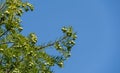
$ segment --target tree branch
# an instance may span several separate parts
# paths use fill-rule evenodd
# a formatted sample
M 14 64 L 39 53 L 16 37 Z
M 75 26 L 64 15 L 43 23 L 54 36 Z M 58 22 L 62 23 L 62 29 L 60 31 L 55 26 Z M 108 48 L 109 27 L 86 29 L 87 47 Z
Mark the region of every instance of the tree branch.
M 38 50 L 45 48 L 52 46 L 55 46 L 53 45 L 57 42 L 60 42 L 68 37 L 66 36 L 65 36 L 60 39 L 54 42 L 46 44 L 47 45 L 41 46 L 40 47 Z
M 6 3 L 2 3 L 2 5 L 0 7 L 0 11 L 3 11 L 6 7 Z
M 0 43 L 0 45 L 6 44 L 10 44 L 15 42 L 8 41 L 10 42 L 6 42 Z
M 1 37 L 8 33 L 8 30 L 6 31 L 0 35 L 0 37 Z

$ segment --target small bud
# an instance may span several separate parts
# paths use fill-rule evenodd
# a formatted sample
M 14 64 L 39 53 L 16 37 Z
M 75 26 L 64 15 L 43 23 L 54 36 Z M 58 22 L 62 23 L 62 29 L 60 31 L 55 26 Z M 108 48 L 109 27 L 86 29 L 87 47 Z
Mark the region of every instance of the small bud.
M 67 57 L 68 59 L 71 55 L 71 53 L 68 53 Z
M 72 39 L 71 44 L 75 44 L 75 43 Z
M 24 28 L 20 27 L 17 29 L 21 32 L 23 29 Z
M 77 35 L 74 35 L 72 37 L 74 41 L 77 37 Z
M 2 47 L 1 49 L 0 47 L 0 51 L 3 51 Z
M 9 12 L 9 11 L 5 11 L 5 13 L 8 17 L 10 13 Z
M 71 37 L 70 36 L 73 34 L 69 31 L 67 31 L 67 36 Z
M 71 46 L 67 46 L 67 50 L 70 51 L 71 51 L 72 46 L 71 48 Z
M 28 11 L 30 10 L 27 8 L 25 8 L 26 13 Z
M 37 41 L 37 36 L 33 33 L 31 33 L 30 36 L 31 42 L 35 44 Z
M 21 12 L 19 13 L 23 13 L 23 10 L 22 9 L 18 10 Z
M 59 50 L 63 48 L 61 46 L 57 48 L 59 49 Z
M 18 16 L 21 16 L 22 14 L 19 10 L 17 13 Z
M 30 67 L 34 65 L 33 61 L 32 63 L 31 61 L 29 64 Z
M 13 57 L 16 57 L 14 54 Z
M 63 68 L 63 62 L 59 62 L 58 65 L 59 67 Z
M 74 44 L 76 43 L 72 40 L 68 42 L 70 43 L 69 44 L 75 45 Z
M 67 30 L 64 26 L 61 30 L 64 32 L 68 31 Z

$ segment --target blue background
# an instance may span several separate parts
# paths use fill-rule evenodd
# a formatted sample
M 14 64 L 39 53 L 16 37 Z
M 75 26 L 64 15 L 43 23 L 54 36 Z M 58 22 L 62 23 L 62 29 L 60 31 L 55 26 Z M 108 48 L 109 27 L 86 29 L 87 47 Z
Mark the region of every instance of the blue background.
M 63 26 L 69 26 L 69 25 L 73 26 L 74 30 L 77 32 L 78 38 L 75 45 L 72 50 L 72 55 L 70 59 L 65 62 L 65 65 L 63 69 L 56 67 L 53 70 L 57 73 L 120 73 L 120 0 L 30 0 L 31 3 L 35 6 L 35 10 L 32 12 L 25 13 L 21 20 L 23 20 L 22 25 L 24 28 L 23 34 L 26 35 L 30 33 L 30 32 L 34 32 L 37 34 L 39 43 L 40 44 L 44 42 L 48 42 L 49 40 L 53 41 L 57 38 L 63 34 L 60 30 Z

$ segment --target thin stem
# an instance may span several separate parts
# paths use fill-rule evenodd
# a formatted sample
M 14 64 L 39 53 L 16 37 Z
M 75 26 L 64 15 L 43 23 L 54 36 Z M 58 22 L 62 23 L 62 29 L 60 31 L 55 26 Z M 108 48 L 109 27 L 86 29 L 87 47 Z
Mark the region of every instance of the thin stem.
M 46 48 L 52 46 L 57 42 L 60 42 L 68 37 L 66 36 L 64 36 L 64 37 L 57 41 L 47 44 L 43 46 L 40 46 L 39 50 L 40 49 Z
M 9 42 L 11 41 L 7 42 L 0 43 L 0 45 L 6 44 L 10 44 L 15 42 Z
M 3 11 L 5 9 L 6 5 L 6 3 L 2 3 L 0 7 L 0 11 Z
M 6 31 L 0 35 L 0 37 L 1 37 L 8 33 L 8 30 Z

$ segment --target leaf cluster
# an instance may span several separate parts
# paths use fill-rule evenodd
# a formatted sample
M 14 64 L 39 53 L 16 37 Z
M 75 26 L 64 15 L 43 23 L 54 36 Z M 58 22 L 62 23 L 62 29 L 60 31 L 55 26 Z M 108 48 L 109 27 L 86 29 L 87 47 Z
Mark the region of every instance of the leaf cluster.
M 4 6 L 3 8 L 0 8 L 0 45 L 0 73 L 53 73 L 52 69 L 50 68 L 56 65 L 57 65 L 62 68 L 64 64 L 64 61 L 71 56 L 70 51 L 71 53 L 71 48 L 75 45 L 75 41 L 77 37 L 76 33 L 74 32 L 73 31 L 72 27 L 64 27 L 61 29 L 63 33 L 63 36 L 53 42 L 47 43 L 44 45 L 37 45 L 37 35 L 36 37 L 35 33 L 31 33 L 27 36 L 22 35 L 21 32 L 23 29 L 23 27 L 21 25 L 21 16 L 22 16 L 24 12 L 31 11 L 33 11 L 34 7 L 29 3 L 25 1 L 19 0 L 6 0 L 4 4 L 1 6 L 5 5 Z M 52 47 L 52 48 L 57 50 L 57 51 L 62 54 L 60 56 L 56 55 L 50 55 L 44 50 L 50 47 Z

